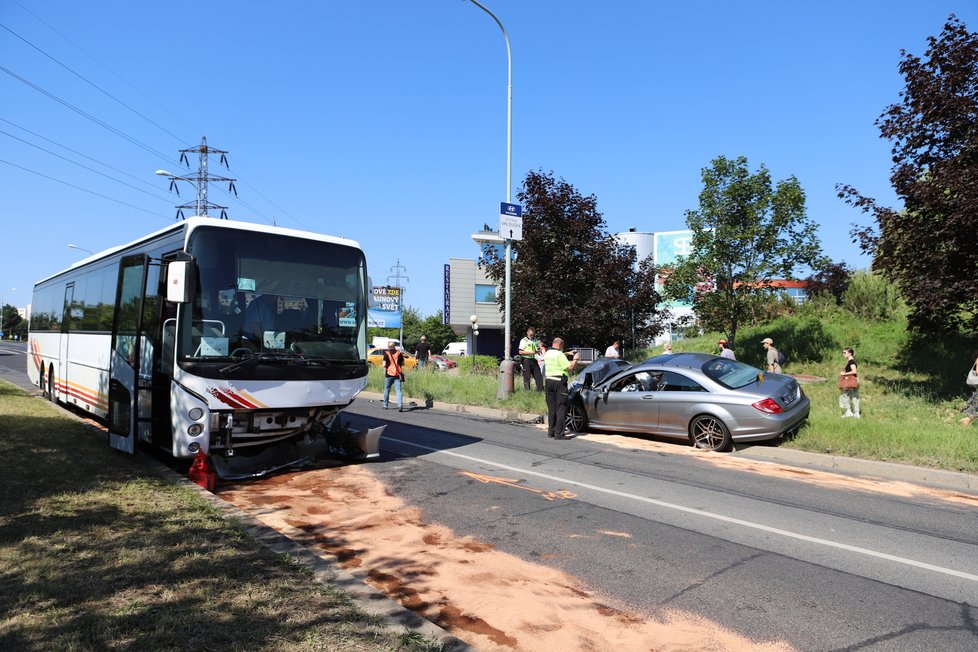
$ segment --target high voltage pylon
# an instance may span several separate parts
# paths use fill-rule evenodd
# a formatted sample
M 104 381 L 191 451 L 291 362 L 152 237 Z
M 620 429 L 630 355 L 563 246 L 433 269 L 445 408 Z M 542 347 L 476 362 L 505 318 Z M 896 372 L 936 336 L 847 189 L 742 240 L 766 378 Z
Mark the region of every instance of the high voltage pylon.
M 196 202 L 176 206 L 177 210 L 177 219 L 184 219 L 183 209 L 194 209 L 195 215 L 209 217 L 209 211 L 220 209 L 220 219 L 227 219 L 226 206 L 221 206 L 208 201 L 208 182 L 229 182 L 229 192 L 233 192 L 236 197 L 237 193 L 234 183 L 236 179 L 210 175 L 208 171 L 209 154 L 220 154 L 220 163 L 229 169 L 226 154 L 228 152 L 207 146 L 206 136 L 202 136 L 201 144 L 197 147 L 181 150 L 180 162 L 190 167 L 188 153 L 198 153 L 198 170 L 195 176 L 180 176 L 174 175 L 164 170 L 158 170 L 157 174 L 168 177 L 170 181 L 170 190 L 180 194 L 176 181 L 187 181 L 194 185 L 196 192 Z

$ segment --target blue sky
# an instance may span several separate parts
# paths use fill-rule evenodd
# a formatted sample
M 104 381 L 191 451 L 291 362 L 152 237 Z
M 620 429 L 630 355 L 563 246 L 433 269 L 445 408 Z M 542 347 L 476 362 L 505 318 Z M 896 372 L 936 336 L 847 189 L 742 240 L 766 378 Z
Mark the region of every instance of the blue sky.
M 506 188 L 506 54 L 501 32 L 488 15 L 466 0 L 254 2 L 4 0 L 0 5 L 0 180 L 4 245 L 0 251 L 0 293 L 7 304 L 26 305 L 33 283 L 81 258 L 68 244 L 96 250 L 128 241 L 172 223 L 178 203 L 192 201 L 189 185 L 176 197 L 154 170 L 180 171 L 178 150 L 197 146 L 205 135 L 210 146 L 229 151 L 230 171 L 211 165 L 211 173 L 237 178 L 238 199 L 212 185 L 210 201 L 229 206 L 229 217 L 350 237 L 363 245 L 374 282 L 384 284 L 398 260 L 408 278 L 406 303 L 429 315 L 442 308 L 442 266 L 451 257 L 476 257 L 470 235 L 485 223 L 496 224 Z M 901 48 L 920 56 L 953 11 L 974 31 L 978 28 L 978 3 L 935 1 L 688 3 L 556 0 L 484 0 L 508 30 L 513 52 L 513 194 L 528 170 L 551 171 L 597 201 L 611 231 L 684 229 L 684 211 L 697 208 L 701 169 L 717 156 L 746 156 L 752 169 L 764 163 L 776 180 L 795 175 L 802 184 L 826 254 L 859 269 L 870 264 L 848 237 L 851 223 L 867 219 L 836 197 L 835 184 L 845 182 L 892 206 L 890 147 L 873 123 L 905 85 L 897 70 Z

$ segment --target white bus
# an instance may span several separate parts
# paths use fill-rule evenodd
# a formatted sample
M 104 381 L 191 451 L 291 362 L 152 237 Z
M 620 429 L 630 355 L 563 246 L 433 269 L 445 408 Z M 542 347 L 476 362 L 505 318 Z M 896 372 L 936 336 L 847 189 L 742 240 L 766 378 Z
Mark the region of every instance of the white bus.
M 357 433 L 337 426 L 337 413 L 365 388 L 368 368 L 366 356 L 367 269 L 362 251 L 355 241 L 308 232 L 196 216 L 132 242 L 97 254 L 35 284 L 30 324 L 28 375 L 49 399 L 82 409 L 108 425 L 110 446 L 132 453 L 138 441 L 164 449 L 178 459 L 205 453 L 222 479 L 253 477 L 303 461 L 324 450 L 365 458 L 378 456 L 379 429 Z

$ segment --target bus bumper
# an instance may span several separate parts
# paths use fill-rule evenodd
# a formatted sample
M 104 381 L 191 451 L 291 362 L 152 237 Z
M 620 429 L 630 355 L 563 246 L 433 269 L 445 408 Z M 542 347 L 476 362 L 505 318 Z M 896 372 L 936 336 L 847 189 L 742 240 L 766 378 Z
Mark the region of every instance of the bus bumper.
M 228 456 L 218 453 L 210 455 L 210 462 L 221 480 L 238 480 L 259 478 L 282 470 L 300 468 L 314 465 L 322 458 L 339 458 L 350 461 L 362 461 L 379 457 L 379 441 L 387 425 L 360 431 L 350 429 L 344 426 L 305 436 L 294 441 L 285 441 L 265 447 L 254 453 L 239 453 Z

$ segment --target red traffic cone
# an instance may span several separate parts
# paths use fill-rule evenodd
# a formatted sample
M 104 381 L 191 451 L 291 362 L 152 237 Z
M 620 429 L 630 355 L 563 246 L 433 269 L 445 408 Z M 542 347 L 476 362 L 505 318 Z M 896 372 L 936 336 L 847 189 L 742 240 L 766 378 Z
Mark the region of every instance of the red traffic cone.
M 197 454 L 192 463 L 189 472 L 189 476 L 190 480 L 207 490 L 213 492 L 216 485 L 217 475 L 213 468 L 210 464 L 207 456 L 201 449 Z

